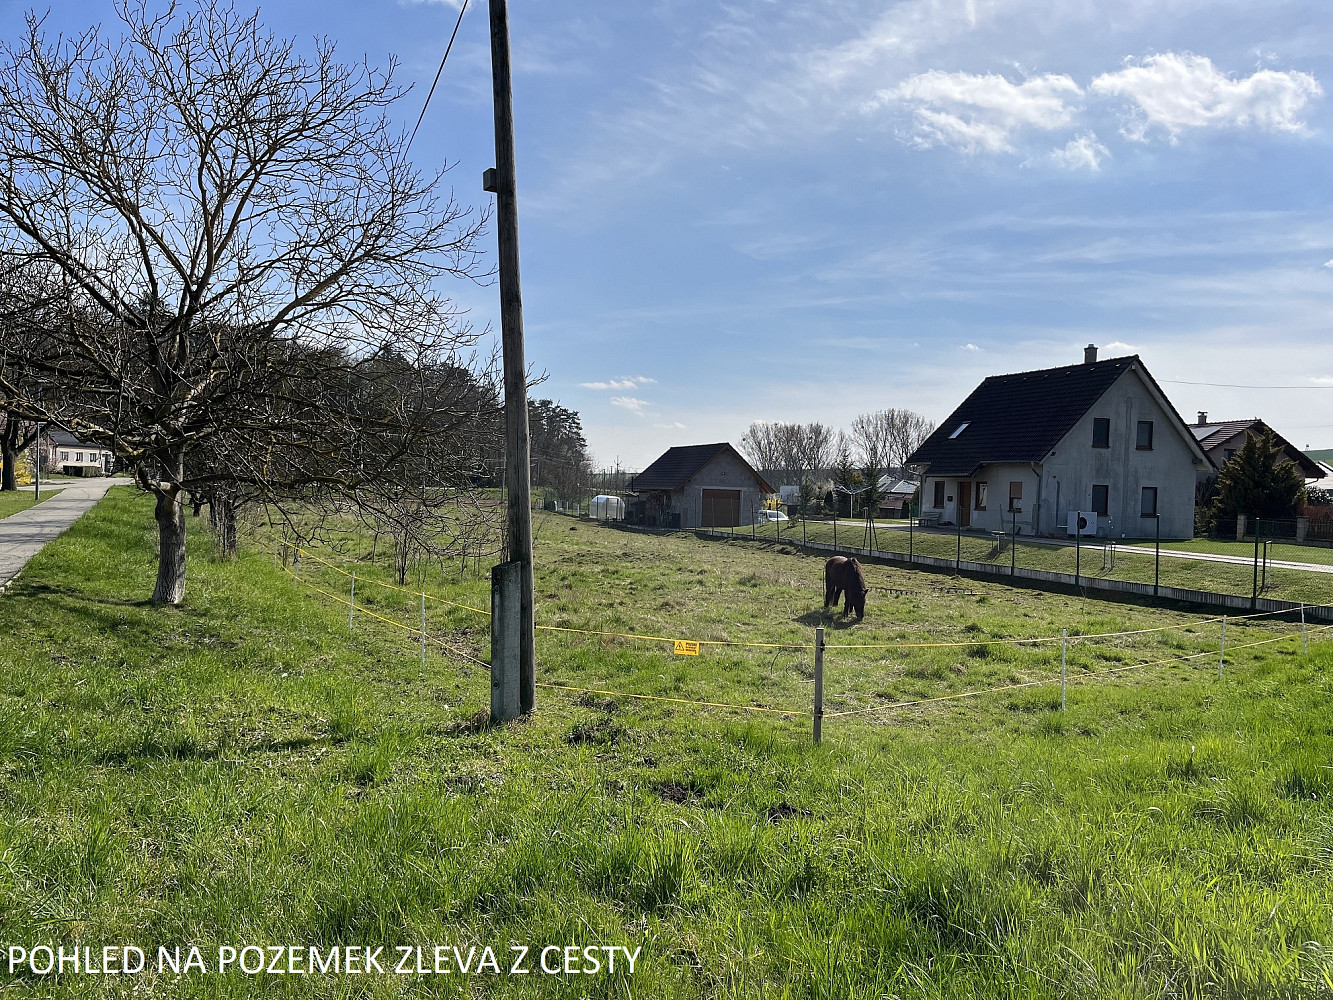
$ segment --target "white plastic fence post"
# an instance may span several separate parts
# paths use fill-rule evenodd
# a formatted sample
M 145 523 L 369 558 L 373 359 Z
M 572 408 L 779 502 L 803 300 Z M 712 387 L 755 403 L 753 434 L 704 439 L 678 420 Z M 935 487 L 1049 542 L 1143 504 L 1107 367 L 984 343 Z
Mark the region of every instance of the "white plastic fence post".
M 353 627 L 354 614 L 355 610 L 355 594 L 356 576 L 354 572 L 351 576 L 351 588 L 349 604 L 349 630 Z
M 423 589 L 421 596 L 421 666 L 424 672 L 426 661 L 426 596 Z
M 1220 646 L 1218 675 L 1219 681 L 1222 677 L 1223 667 L 1225 652 L 1227 616 L 1224 615 L 1222 621 L 1221 646 Z
M 1302 601 L 1300 611 L 1301 624 L 1303 643 L 1303 655 L 1308 655 L 1308 635 L 1306 626 L 1305 609 L 1304 603 Z
M 819 745 L 822 739 L 823 703 L 823 679 L 825 632 L 824 626 L 816 627 L 815 646 L 814 704 L 813 727 L 814 744 Z
M 1061 664 L 1061 710 L 1063 713 L 1066 709 L 1066 674 L 1067 652 L 1067 629 L 1062 629 Z

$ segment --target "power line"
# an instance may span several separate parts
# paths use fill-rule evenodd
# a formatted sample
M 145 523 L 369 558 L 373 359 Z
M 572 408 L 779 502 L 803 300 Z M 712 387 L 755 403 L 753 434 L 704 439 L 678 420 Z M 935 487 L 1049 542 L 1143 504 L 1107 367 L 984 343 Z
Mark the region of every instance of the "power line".
M 419 118 L 409 140 L 405 152 L 409 151 L 422 122 L 447 60 L 460 26 L 463 15 L 466 10 L 469 0 L 464 0 L 451 36 L 431 87 L 428 93 Z
M 1251 389 L 1288 390 L 1289 389 L 1333 389 L 1333 384 L 1325 385 L 1248 385 L 1228 384 L 1162 379 L 1161 382 L 1172 384 L 1181 384 L 1201 386 L 1234 388 Z

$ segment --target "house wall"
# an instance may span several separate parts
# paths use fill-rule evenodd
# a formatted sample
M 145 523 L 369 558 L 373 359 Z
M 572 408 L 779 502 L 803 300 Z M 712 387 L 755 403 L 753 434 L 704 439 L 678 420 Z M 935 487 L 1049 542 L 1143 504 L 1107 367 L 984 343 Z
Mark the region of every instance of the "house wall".
M 1099 517 L 1099 536 L 1141 538 L 1154 536 L 1154 519 L 1140 516 L 1141 488 L 1156 486 L 1162 538 L 1181 539 L 1193 537 L 1195 488 L 1200 467 L 1190 444 L 1182 437 L 1175 418 L 1155 400 L 1135 370 L 1123 375 L 1053 449 L 1042 466 L 1042 506 L 1038 534 L 1065 536 L 1068 511 L 1092 510 L 1092 488 L 1095 483 L 1108 485 L 1109 530 Z M 1093 420 L 1100 417 L 1110 418 L 1109 448 L 1092 448 Z M 1136 448 L 1138 420 L 1151 420 L 1154 424 L 1153 448 L 1141 451 Z
M 704 489 L 741 489 L 740 520 L 742 524 L 754 523 L 762 506 L 764 494 L 749 467 L 725 449 L 717 455 L 693 476 L 677 494 L 682 515 L 681 526 L 687 528 L 702 526 L 702 495 Z
M 972 499 L 971 528 L 977 530 L 1012 530 L 1015 525 L 1008 508 L 1010 482 L 1023 483 L 1023 495 L 1019 505 L 1022 509 L 1016 516 L 1016 525 L 1020 534 L 1032 535 L 1034 514 L 1038 498 L 1039 476 L 1029 464 L 996 463 L 982 466 L 973 477 L 938 477 L 926 476 L 922 496 L 922 513 L 941 511 L 941 523 L 957 524 L 960 481 L 970 483 Z M 942 507 L 934 507 L 935 482 L 941 480 L 945 483 L 945 502 Z M 981 482 L 987 485 L 987 499 L 985 509 L 976 509 L 978 486 Z
M 970 528 L 974 530 L 1012 530 L 1013 524 L 1008 508 L 1009 483 L 1023 483 L 1022 511 L 1015 520 L 1020 534 L 1066 537 L 1069 511 L 1093 511 L 1092 488 L 1096 483 L 1108 486 L 1108 519 L 1098 517 L 1099 537 L 1145 538 L 1155 535 L 1154 519 L 1140 516 L 1142 487 L 1157 487 L 1163 539 L 1193 538 L 1195 487 L 1202 464 L 1195 465 L 1195 452 L 1181 434 L 1176 419 L 1156 401 L 1137 372 L 1126 372 L 1038 465 L 1005 463 L 985 464 L 971 477 L 925 477 L 922 499 L 922 512 L 940 511 L 942 524 L 958 524 L 959 483 L 971 484 Z M 1109 448 L 1093 448 L 1093 422 L 1097 417 L 1110 419 Z M 1136 448 L 1138 420 L 1154 421 L 1153 449 L 1141 451 Z M 975 509 L 978 483 L 987 483 L 986 509 Z M 935 481 L 945 482 L 945 502 L 939 508 L 934 505 Z

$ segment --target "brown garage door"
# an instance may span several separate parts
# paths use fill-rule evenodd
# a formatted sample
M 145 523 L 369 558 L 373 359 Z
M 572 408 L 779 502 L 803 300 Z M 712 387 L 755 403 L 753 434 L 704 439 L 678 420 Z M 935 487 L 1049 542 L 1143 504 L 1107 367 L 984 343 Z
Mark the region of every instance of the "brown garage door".
M 706 527 L 729 527 L 740 526 L 741 491 L 724 489 L 703 489 L 702 494 L 702 515 L 701 526 Z

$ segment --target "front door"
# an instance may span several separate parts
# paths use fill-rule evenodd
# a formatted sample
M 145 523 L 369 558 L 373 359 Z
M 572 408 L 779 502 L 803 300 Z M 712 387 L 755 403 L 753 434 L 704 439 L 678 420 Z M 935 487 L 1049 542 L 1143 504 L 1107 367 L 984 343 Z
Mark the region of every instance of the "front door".
M 958 482 L 958 524 L 963 527 L 970 527 L 971 519 L 971 508 L 972 486 L 971 482 Z

